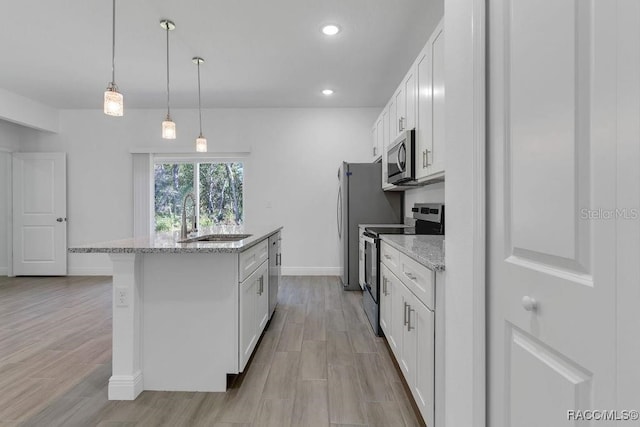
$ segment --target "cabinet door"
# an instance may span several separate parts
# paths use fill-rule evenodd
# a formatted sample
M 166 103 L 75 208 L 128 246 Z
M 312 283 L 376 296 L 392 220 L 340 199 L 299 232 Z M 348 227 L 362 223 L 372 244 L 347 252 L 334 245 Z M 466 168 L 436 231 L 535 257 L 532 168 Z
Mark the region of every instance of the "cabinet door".
M 404 87 L 405 113 L 403 123 L 403 130 L 407 130 L 415 128 L 416 124 L 415 114 L 416 112 L 416 82 L 414 69 L 412 69 L 406 77 L 404 81 Z
M 376 158 L 377 152 L 377 136 L 378 138 L 377 131 L 377 126 L 374 124 L 371 131 L 371 156 L 372 162 L 374 162 Z
M 434 409 L 435 341 L 434 312 L 430 310 L 424 305 L 417 301 L 412 306 L 410 312 L 410 324 L 412 328 L 416 327 L 410 332 L 416 336 L 416 352 L 415 381 L 412 391 L 416 402 L 424 419 L 429 426 L 433 426 Z
M 257 298 L 258 282 L 257 275 L 253 274 L 239 285 L 239 303 L 240 323 L 239 327 L 240 333 L 240 370 L 243 370 L 252 353 L 258 338 L 256 326 L 257 322 L 256 303 Z
M 404 319 L 404 300 L 401 291 L 403 286 L 397 277 L 389 271 L 387 285 L 387 289 L 390 295 L 390 301 L 391 305 L 390 314 L 390 324 L 391 335 L 386 336 L 396 358 L 400 363 L 402 349 L 403 331 L 405 327 Z
M 417 337 L 414 331 L 415 325 L 409 323 L 409 319 L 416 316 L 412 316 L 412 306 L 416 305 L 417 300 L 409 290 L 402 283 L 398 287 L 400 291 L 400 299 L 402 302 L 402 340 L 399 364 L 409 388 L 413 390 L 415 383 L 416 372 L 417 342 Z
M 382 148 L 384 136 L 384 127 L 383 118 L 381 114 L 376 123 L 376 141 L 375 154 L 374 156 L 376 159 L 380 157 L 382 152 Z
M 393 187 L 393 184 L 389 184 L 387 175 L 388 171 L 387 156 L 387 150 L 389 146 L 390 134 L 390 116 L 389 112 L 390 108 L 388 105 L 383 111 L 382 116 L 382 124 L 383 128 L 382 143 L 381 151 L 382 167 L 382 188 L 388 188 Z
M 442 25 L 439 25 L 431 39 L 432 65 L 433 132 L 433 150 L 431 158 L 427 160 L 430 168 L 429 175 L 444 171 L 445 133 L 445 78 L 444 55 L 444 33 Z
M 259 337 L 264 329 L 269 319 L 269 283 L 268 264 L 266 261 L 258 270 L 256 297 L 256 323 L 257 325 L 256 336 Z
M 395 124 L 395 128 L 396 132 L 392 137 L 393 141 L 406 127 L 406 99 L 403 84 L 397 91 L 394 96 L 396 109 Z
M 418 92 L 416 127 L 416 154 L 415 158 L 416 166 L 416 180 L 425 177 L 429 174 L 428 162 L 428 157 L 432 155 L 433 151 L 432 88 L 432 68 L 430 50 L 430 43 L 427 47 L 421 54 L 417 62 L 416 68 Z
M 389 281 L 390 271 L 382 264 L 380 264 L 380 290 L 379 295 L 380 315 L 379 319 L 380 325 L 385 334 L 389 343 L 392 339 L 392 331 L 390 327 L 391 323 L 391 295 L 389 292 Z
M 389 103 L 389 145 L 395 140 L 398 134 L 398 113 L 396 105 L 395 93 Z

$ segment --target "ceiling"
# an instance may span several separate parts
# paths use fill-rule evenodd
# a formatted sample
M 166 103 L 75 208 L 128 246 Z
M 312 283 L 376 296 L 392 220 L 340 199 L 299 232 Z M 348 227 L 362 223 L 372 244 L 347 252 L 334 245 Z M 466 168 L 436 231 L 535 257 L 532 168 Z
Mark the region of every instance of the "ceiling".
M 177 28 L 170 33 L 171 106 L 181 108 L 197 108 L 197 70 L 190 58 L 201 55 L 206 61 L 201 67 L 203 108 L 226 107 L 380 107 L 384 105 L 422 47 L 442 14 L 444 0 L 118 0 L 116 4 L 116 82 L 124 96 L 126 108 L 166 108 L 166 35 L 159 23 L 162 18 L 173 19 Z M 110 0 L 22 0 L 2 3 L 4 20 L 1 28 L 0 87 L 56 108 L 67 109 L 102 108 L 102 95 L 111 77 L 111 28 L 112 4 Z M 319 31 L 325 23 L 336 23 L 343 29 L 337 36 L 327 37 Z M 331 88 L 336 92 L 330 98 L 321 94 L 323 88 Z

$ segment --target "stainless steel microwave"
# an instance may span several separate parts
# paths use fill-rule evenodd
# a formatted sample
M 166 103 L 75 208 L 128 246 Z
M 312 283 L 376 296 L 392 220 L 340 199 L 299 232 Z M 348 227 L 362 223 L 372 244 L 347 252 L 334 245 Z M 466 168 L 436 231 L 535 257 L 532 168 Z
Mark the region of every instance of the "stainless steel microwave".
M 402 132 L 390 146 L 387 151 L 387 181 L 392 184 L 396 184 L 408 182 L 415 180 L 415 163 L 414 159 L 415 147 L 415 129 L 411 129 Z

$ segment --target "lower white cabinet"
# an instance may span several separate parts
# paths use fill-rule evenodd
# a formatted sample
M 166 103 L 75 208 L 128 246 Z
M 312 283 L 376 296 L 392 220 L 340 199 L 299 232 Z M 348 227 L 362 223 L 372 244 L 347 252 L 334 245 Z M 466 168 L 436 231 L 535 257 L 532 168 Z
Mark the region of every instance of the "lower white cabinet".
M 269 318 L 269 313 L 268 262 L 264 261 L 252 274 L 239 284 L 239 326 L 240 334 L 239 341 L 240 345 L 239 352 L 239 363 L 240 371 L 243 371 L 254 350 L 258 340 Z
M 428 426 L 434 426 L 435 370 L 435 315 L 432 302 L 430 307 L 414 293 L 407 283 L 396 276 L 386 263 L 390 260 L 383 258 L 380 268 L 381 280 L 380 305 L 380 323 L 386 338 L 423 417 Z M 433 272 L 425 267 L 420 266 L 424 271 L 416 271 L 418 277 L 433 277 Z M 387 247 L 392 259 L 398 259 L 405 256 L 393 248 Z M 429 286 L 434 287 L 434 283 L 430 281 Z M 411 282 L 410 287 L 415 288 L 415 284 Z M 429 287 L 425 282 L 420 285 Z

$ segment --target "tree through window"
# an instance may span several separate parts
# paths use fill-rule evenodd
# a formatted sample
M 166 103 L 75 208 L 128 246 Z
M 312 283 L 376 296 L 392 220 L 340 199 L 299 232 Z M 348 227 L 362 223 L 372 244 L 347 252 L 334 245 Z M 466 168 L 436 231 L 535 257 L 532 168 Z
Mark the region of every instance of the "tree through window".
M 222 163 L 202 163 L 168 162 L 154 164 L 155 203 L 154 216 L 156 231 L 174 231 L 180 229 L 183 199 L 188 193 L 193 192 L 198 202 L 198 223 L 200 227 L 220 225 L 241 225 L 244 219 L 243 202 L 243 164 L 238 162 Z

